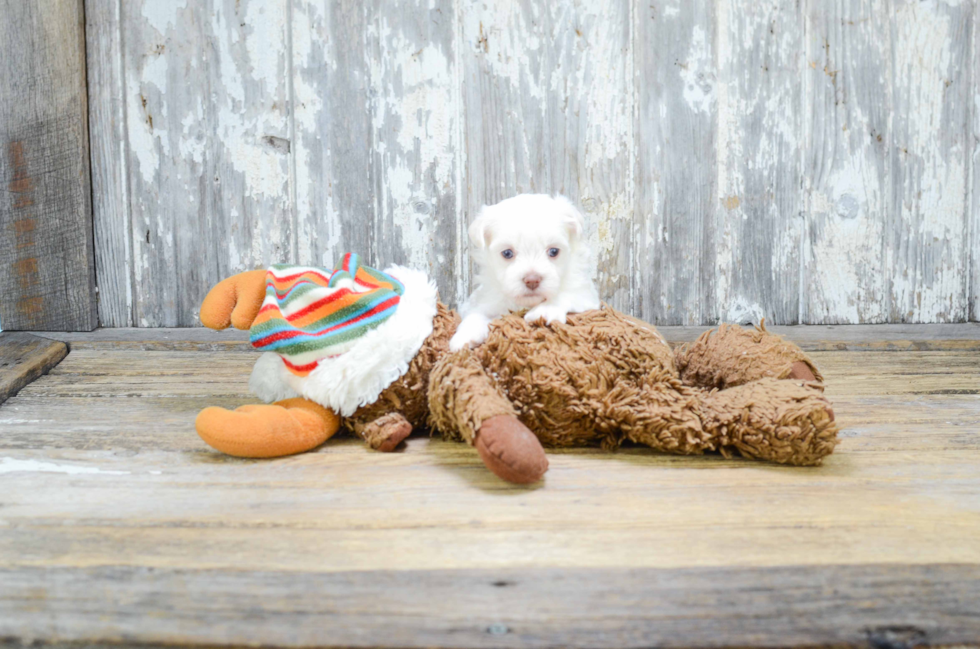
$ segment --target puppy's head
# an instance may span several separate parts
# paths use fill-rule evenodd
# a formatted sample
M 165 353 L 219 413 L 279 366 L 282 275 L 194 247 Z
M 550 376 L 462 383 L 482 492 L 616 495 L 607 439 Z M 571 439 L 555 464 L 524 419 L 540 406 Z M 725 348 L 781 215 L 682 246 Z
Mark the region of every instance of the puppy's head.
M 522 194 L 493 205 L 484 207 L 469 229 L 470 240 L 486 280 L 494 283 L 496 289 L 505 297 L 519 306 L 529 308 L 553 298 L 559 293 L 583 231 L 583 218 L 569 200 L 562 196 L 551 197 L 543 194 Z

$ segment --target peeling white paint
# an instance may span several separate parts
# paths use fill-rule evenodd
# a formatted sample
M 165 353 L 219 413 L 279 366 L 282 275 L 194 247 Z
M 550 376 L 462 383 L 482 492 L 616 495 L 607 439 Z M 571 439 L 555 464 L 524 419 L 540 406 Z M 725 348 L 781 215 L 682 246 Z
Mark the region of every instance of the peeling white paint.
M 542 50 L 543 44 L 540 32 L 536 27 L 540 24 L 542 5 L 533 2 L 523 6 L 510 2 L 491 2 L 485 4 L 479 9 L 464 11 L 463 19 L 464 23 L 463 29 L 468 45 L 483 49 L 485 53 L 481 60 L 487 64 L 489 71 L 495 78 L 508 81 L 530 98 L 543 101 L 548 91 L 557 91 L 562 79 L 556 75 L 547 80 L 547 88 L 544 80 L 529 72 L 539 69 L 531 57 Z
M 880 252 L 884 223 L 880 216 L 884 213 L 884 198 L 879 189 L 879 180 L 873 158 L 867 160 L 858 152 L 844 159 L 823 184 L 827 191 L 812 191 L 809 209 L 813 219 L 820 227 L 819 235 L 811 246 L 807 267 L 820 271 L 810 273 L 807 292 L 820 300 L 819 312 L 811 315 L 820 320 L 832 313 L 832 321 L 861 322 L 877 322 L 884 318 L 884 274 Z
M 436 223 L 432 216 L 439 194 L 432 194 L 432 188 L 452 187 L 454 182 L 453 149 L 456 142 L 454 117 L 458 114 L 453 86 L 452 53 L 443 52 L 439 44 L 419 42 L 406 33 L 402 26 L 393 26 L 384 15 L 379 25 L 369 27 L 368 35 L 378 43 L 382 55 L 369 61 L 370 82 L 377 98 L 372 108 L 375 159 L 380 161 L 383 192 L 381 203 L 381 222 L 390 221 L 395 231 L 380 233 L 383 238 L 392 237 L 399 245 L 409 266 L 431 271 L 430 258 L 435 251 Z
M 168 67 L 166 58 L 158 55 L 149 55 L 147 64 L 143 69 L 140 76 L 143 86 L 155 86 L 160 93 L 165 95 L 167 91 L 167 79 Z M 162 113 L 165 117 L 166 104 L 164 103 L 159 106 Z
M 250 123 L 243 123 L 229 107 L 223 107 L 219 112 L 219 122 L 218 133 L 228 154 L 227 160 L 235 170 L 243 174 L 246 192 L 249 197 L 260 199 L 265 197 L 278 198 L 285 194 L 288 180 L 288 161 L 285 156 L 264 144 L 258 135 L 267 130 L 256 123 L 260 120 L 250 120 Z M 275 133 L 280 133 L 283 125 L 277 125 Z M 269 232 L 274 237 L 279 233 Z
M 578 63 L 576 87 L 584 90 L 587 94 L 586 114 L 587 124 L 587 135 L 585 149 L 585 165 L 587 169 L 601 168 L 606 162 L 626 159 L 628 145 L 632 136 L 633 113 L 630 98 L 624 94 L 631 69 L 622 50 L 622 24 L 608 19 L 608 6 L 605 0 L 592 0 L 581 4 L 579 22 L 592 27 L 585 29 L 579 39 L 584 40 L 588 51 L 587 62 Z M 564 77 L 568 72 L 557 66 L 552 72 L 553 87 L 560 84 L 559 77 Z M 587 184 L 580 181 L 580 190 Z
M 950 116 L 951 109 L 967 115 L 950 93 L 958 91 L 953 81 L 962 71 L 962 61 L 954 63 L 952 47 L 957 43 L 960 57 L 965 37 L 955 42 L 952 33 L 958 4 L 908 2 L 900 5 L 895 14 L 895 53 L 896 95 L 901 102 L 895 110 L 902 120 L 896 124 L 895 139 L 900 155 L 901 204 L 896 206 L 910 235 L 903 243 L 906 249 L 895 251 L 892 289 L 893 315 L 911 322 L 946 322 L 964 319 L 967 315 L 967 274 L 962 267 L 967 257 L 965 230 L 966 171 L 963 139 L 954 135 L 960 118 Z
M 694 112 L 709 113 L 713 108 L 715 99 L 714 62 L 710 45 L 707 41 L 704 29 L 696 24 L 693 29 L 688 56 L 686 60 L 682 65 L 680 75 L 685 85 L 683 95 L 686 102 Z
M 320 125 L 330 116 L 321 93 L 325 93 L 324 84 L 329 84 L 338 71 L 336 59 L 329 54 L 331 45 L 329 17 L 325 12 L 326 6 L 316 2 L 293 2 L 292 42 L 293 92 L 292 108 L 296 138 L 292 144 L 295 163 L 294 194 L 295 198 L 294 211 L 297 230 L 297 245 L 296 256 L 299 263 L 331 268 L 335 262 L 333 252 L 350 246 L 341 240 L 341 223 L 344 217 L 334 203 L 334 187 L 322 177 L 334 155 L 330 148 L 328 135 Z M 356 251 L 366 255 L 371 251 Z
M 165 34 L 171 26 L 176 24 L 178 12 L 187 7 L 187 0 L 149 0 L 142 3 L 141 12 L 147 23 L 161 34 Z
M 170 151 L 169 134 L 162 128 L 155 128 L 150 126 L 145 112 L 142 106 L 142 95 L 138 92 L 131 96 L 127 104 L 127 116 L 129 127 L 129 138 L 130 152 L 135 157 L 142 179 L 148 184 L 154 183 L 160 166 L 160 154 L 169 155 Z M 139 87 L 139 81 L 133 78 L 131 87 Z
M 648 6 L 584 0 L 574 3 L 440 3 L 435 0 L 405 0 L 347 15 L 321 0 L 247 0 L 217 3 L 207 12 L 183 0 L 144 0 L 123 16 L 126 141 L 118 145 L 128 159 L 132 233 L 127 235 L 138 324 L 171 324 L 193 312 L 191 295 L 209 274 L 189 275 L 177 266 L 195 256 L 208 255 L 208 272 L 239 270 L 287 257 L 328 266 L 353 235 L 375 249 L 360 252 L 398 258 L 434 272 L 466 270 L 464 217 L 488 197 L 518 191 L 564 191 L 585 206 L 588 236 L 605 290 L 628 308 L 642 246 L 668 248 L 680 263 L 709 251 L 715 256 L 703 261 L 711 306 L 665 305 L 708 320 L 760 309 L 760 291 L 787 292 L 794 272 L 802 278 L 798 299 L 814 313 L 840 320 L 954 320 L 964 317 L 969 286 L 968 197 L 974 193 L 963 131 L 968 98 L 980 105 L 980 92 L 965 89 L 969 39 L 962 34 L 974 7 L 959 0 L 869 2 L 874 26 L 825 18 L 835 9 L 780 0 L 770 3 L 720 0 L 710 5 L 711 21 L 692 22 L 693 5 L 677 0 Z M 689 232 L 660 227 L 679 210 L 670 181 L 644 169 L 643 205 L 634 205 L 633 175 L 639 148 L 636 114 L 700 132 L 711 121 L 717 162 L 698 191 L 714 209 Z M 862 112 L 864 86 L 845 87 L 841 74 L 828 115 L 843 129 L 816 142 L 805 137 L 813 89 L 793 85 L 815 64 L 809 83 L 826 82 L 840 68 L 812 40 L 804 58 L 800 44 L 810 28 L 827 23 L 846 43 L 836 56 L 868 57 L 870 72 L 896 82 L 880 95 L 892 113 L 882 144 L 857 142 L 873 118 Z M 638 21 L 655 18 L 679 39 L 669 58 L 671 93 L 640 91 L 653 103 L 640 109 L 633 88 L 648 82 L 636 74 Z M 369 127 L 357 171 L 346 168 L 337 131 Z M 787 169 L 808 158 L 812 146 L 823 146 L 814 176 L 793 181 Z M 349 97 L 363 95 L 364 116 L 351 116 L 330 85 L 343 78 Z M 854 51 L 856 29 L 888 36 L 882 50 Z M 643 152 L 666 174 L 681 174 L 674 157 L 652 148 Z M 749 261 L 764 231 L 772 259 Z M 664 132 L 657 137 L 668 146 L 682 139 Z M 457 272 L 453 286 L 466 287 L 465 272 Z M 699 236 L 703 229 L 704 249 L 686 244 Z M 347 38 L 348 18 L 362 32 Z M 804 216 L 812 229 L 800 240 Z M 901 242 L 888 227 L 902 228 Z
M 250 67 L 250 76 L 252 80 L 266 85 L 271 91 L 281 82 L 286 71 L 284 66 L 283 47 L 275 45 L 285 41 L 287 12 L 276 10 L 275 3 L 253 2 L 248 3 L 244 18 L 245 26 L 249 33 L 245 43 Z
M 587 206 L 598 206 L 598 209 L 586 209 L 584 214 L 586 222 L 585 233 L 589 243 L 589 247 L 593 254 L 592 267 L 593 275 L 598 271 L 597 265 L 601 258 L 619 255 L 618 247 L 620 243 L 612 226 L 616 221 L 625 222 L 630 220 L 630 203 L 626 192 L 620 192 L 605 201 L 590 197 L 587 192 L 580 201 Z
M 766 316 L 765 310 L 762 305 L 758 304 L 739 296 L 736 296 L 730 300 L 722 318 L 722 322 L 734 324 L 745 324 L 750 323 L 754 325 L 759 325 Z
M 181 155 L 186 159 L 192 160 L 197 166 L 204 163 L 207 144 L 198 127 L 203 119 L 203 108 L 200 103 L 195 106 L 193 111 L 187 113 L 181 122 L 183 129 L 178 140 L 178 144 Z M 189 187 L 185 183 L 185 188 Z
M 282 79 L 280 73 L 284 50 L 281 44 L 285 36 L 284 12 L 273 16 L 261 11 L 264 4 L 252 2 L 246 12 L 246 26 L 258 31 L 254 38 L 250 36 L 246 43 L 250 64 L 237 65 L 239 58 L 231 49 L 231 40 L 218 39 L 219 48 L 216 62 L 224 98 L 220 98 L 217 114 L 217 142 L 227 150 L 227 160 L 235 170 L 243 175 L 246 194 L 253 199 L 280 198 L 287 193 L 288 171 L 288 157 L 261 141 L 264 136 L 288 137 L 286 120 L 275 119 L 278 114 L 246 102 L 245 79 L 269 83 L 267 98 Z M 216 11 L 212 27 L 216 33 L 222 34 L 229 30 L 223 14 Z M 259 233 L 276 241 L 281 235 L 281 229 L 273 219 L 271 232 Z M 257 79 L 251 75 L 253 71 L 260 73 Z
M 712 276 L 717 310 L 737 299 L 748 298 L 764 302 L 770 323 L 794 322 L 798 316 L 802 197 L 800 170 L 801 133 L 800 76 L 802 31 L 798 30 L 801 6 L 788 0 L 748 7 L 737 0 L 725 0 L 716 4 L 717 117 L 717 205 L 713 226 L 716 257 Z M 702 269 L 705 276 L 713 271 L 713 267 Z
M 739 129 L 736 116 L 736 108 L 733 104 L 736 99 L 730 96 L 729 85 L 733 80 L 726 78 L 719 78 L 716 88 L 716 137 L 718 156 L 716 167 L 716 193 L 718 197 L 738 196 L 742 191 L 737 162 L 743 157 L 741 143 L 737 136 Z M 722 300 L 731 293 L 734 254 L 731 221 L 742 216 L 741 210 L 725 210 L 720 204 L 716 210 L 717 218 L 713 221 L 716 243 L 716 257 L 714 261 L 717 271 L 715 279 L 716 295 Z M 723 68 L 730 64 L 731 46 L 731 18 L 728 0 L 716 3 L 716 64 L 720 75 Z

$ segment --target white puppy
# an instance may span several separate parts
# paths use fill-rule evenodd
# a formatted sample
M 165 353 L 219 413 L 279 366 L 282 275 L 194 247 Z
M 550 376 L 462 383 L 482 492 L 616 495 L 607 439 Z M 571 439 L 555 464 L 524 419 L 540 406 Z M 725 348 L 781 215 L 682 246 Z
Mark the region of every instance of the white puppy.
M 472 251 L 479 268 L 476 280 L 477 287 L 460 309 L 463 320 L 449 344 L 452 352 L 486 340 L 490 321 L 511 311 L 530 308 L 525 317 L 526 321 L 565 322 L 568 313 L 600 308 L 598 293 L 589 272 L 589 257 L 583 241 L 583 218 L 569 200 L 562 196 L 551 197 L 544 194 L 522 194 L 483 208 L 469 230 Z

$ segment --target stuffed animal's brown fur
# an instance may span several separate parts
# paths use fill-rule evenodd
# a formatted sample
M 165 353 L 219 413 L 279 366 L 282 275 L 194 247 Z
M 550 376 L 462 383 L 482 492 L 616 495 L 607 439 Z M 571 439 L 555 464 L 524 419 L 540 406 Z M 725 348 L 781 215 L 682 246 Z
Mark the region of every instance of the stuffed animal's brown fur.
M 627 440 L 672 453 L 697 454 L 710 450 L 796 465 L 816 465 L 837 443 L 832 410 L 817 383 L 789 379 L 795 364 L 801 361 L 818 381 L 821 375 L 798 347 L 762 329 L 747 330 L 734 326 L 707 333 L 674 354 L 653 328 L 608 308 L 569 316 L 568 324 L 529 324 L 519 315 L 506 316 L 493 325 L 486 343 L 474 349 L 447 354 L 448 342 L 458 320 L 455 313 L 441 306 L 435 329 L 406 375 L 382 393 L 378 401 L 357 411 L 347 423 L 376 448 L 380 439 L 390 445 L 384 418 L 395 415 L 414 428 L 429 423 L 444 435 L 475 445 L 483 421 L 498 416 L 515 416 L 547 447 L 597 445 L 612 449 Z
M 484 345 L 450 354 L 448 343 L 460 320 L 457 314 L 440 303 L 433 330 L 405 374 L 383 391 L 374 403 L 363 406 L 343 422 L 376 449 L 391 450 L 415 429 L 428 426 L 448 437 L 474 445 L 489 468 L 502 477 L 518 483 L 539 480 L 548 466 L 541 444 L 552 447 L 599 445 L 611 450 L 628 440 L 670 453 L 697 454 L 712 451 L 794 465 L 815 465 L 832 452 L 837 442 L 833 411 L 823 395 L 819 371 L 799 348 L 762 328 L 751 330 L 724 326 L 673 352 L 652 326 L 608 308 L 569 315 L 567 324 L 528 324 L 519 313 L 496 320 Z M 218 410 L 209 407 L 209 430 L 197 429 L 207 441 L 216 429 L 227 439 Z M 232 302 L 210 321 L 228 326 L 224 311 L 235 306 Z

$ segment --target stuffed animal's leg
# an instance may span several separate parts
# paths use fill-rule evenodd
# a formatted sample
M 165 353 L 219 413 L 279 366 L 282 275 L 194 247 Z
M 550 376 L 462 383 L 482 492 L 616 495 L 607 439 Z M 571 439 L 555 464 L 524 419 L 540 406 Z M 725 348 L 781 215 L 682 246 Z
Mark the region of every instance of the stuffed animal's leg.
M 822 377 L 814 364 L 798 346 L 765 330 L 764 322 L 760 327 L 753 329 L 744 329 L 736 325 L 723 325 L 718 329 L 705 332 L 695 342 L 683 345 L 675 353 L 676 363 L 682 379 L 687 384 L 707 388 L 725 388 L 748 383 L 762 378 L 793 379 L 808 381 L 823 381 Z
M 736 451 L 746 456 L 785 464 L 804 465 L 818 464 L 835 447 L 837 429 L 828 403 L 819 389 L 793 381 L 766 379 L 721 391 L 708 391 L 677 384 L 663 378 L 640 389 L 617 388 L 623 392 L 605 417 L 618 423 L 628 439 L 662 451 L 681 454 L 699 454 L 706 451 L 719 451 L 724 454 Z
M 484 463 L 498 477 L 514 483 L 529 484 L 540 480 L 548 468 L 548 462 L 539 440 L 517 417 L 513 406 L 468 348 L 444 357 L 431 372 L 428 392 L 430 415 L 433 426 L 442 433 L 461 438 L 475 447 Z
M 276 457 L 304 452 L 322 444 L 338 430 L 341 420 L 335 413 L 311 401 L 299 397 L 277 402 L 271 405 L 257 404 L 242 406 L 233 411 L 217 407 L 207 407 L 199 413 L 195 422 L 197 431 L 203 440 L 217 450 L 239 457 L 263 458 Z
M 613 387 L 606 400 L 611 406 L 597 418 L 601 425 L 610 430 L 621 430 L 629 440 L 647 445 L 661 451 L 678 454 L 699 454 L 712 448 L 712 439 L 703 429 L 699 413 L 699 399 L 703 391 L 683 385 L 677 378 L 665 372 L 660 375 L 651 377 L 646 385 L 638 386 L 630 382 L 623 382 Z
M 701 398 L 700 409 L 702 426 L 711 436 L 713 448 L 725 453 L 733 449 L 745 456 L 779 463 L 797 465 L 815 465 L 832 452 L 837 443 L 837 428 L 830 405 L 820 389 L 800 382 L 768 378 L 733 388 L 707 393 Z
M 393 412 L 373 420 L 367 421 L 352 420 L 349 423 L 356 433 L 362 437 L 368 444 L 373 449 L 385 452 L 393 451 L 401 442 L 411 434 L 413 427 L 401 413 Z

